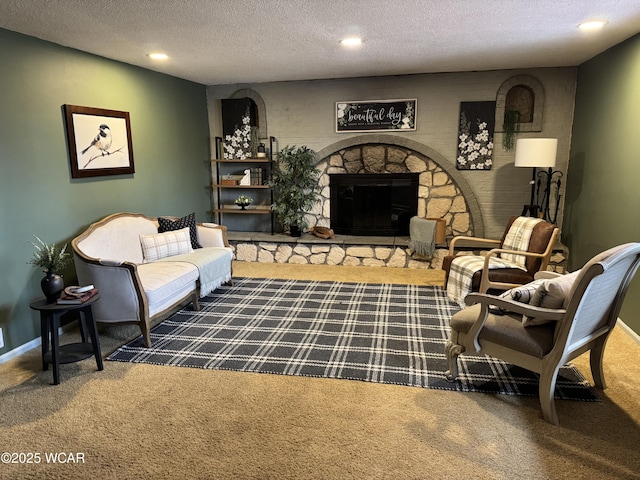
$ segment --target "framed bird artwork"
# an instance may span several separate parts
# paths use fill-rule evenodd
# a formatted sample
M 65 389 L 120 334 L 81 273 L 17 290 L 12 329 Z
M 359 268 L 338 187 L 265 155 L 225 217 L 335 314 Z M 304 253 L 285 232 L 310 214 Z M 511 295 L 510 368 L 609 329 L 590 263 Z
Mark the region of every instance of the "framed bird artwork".
M 70 105 L 64 105 L 72 178 L 80 178 L 100 176 L 133 174 L 135 170 L 133 156 L 129 113 L 120 111 Z

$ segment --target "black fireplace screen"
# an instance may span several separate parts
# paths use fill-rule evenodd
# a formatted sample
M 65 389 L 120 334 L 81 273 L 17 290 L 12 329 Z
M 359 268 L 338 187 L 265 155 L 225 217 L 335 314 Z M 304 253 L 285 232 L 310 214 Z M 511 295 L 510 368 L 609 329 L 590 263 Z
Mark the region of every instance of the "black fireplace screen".
M 331 227 L 337 234 L 358 235 L 368 235 L 401 236 L 409 234 L 409 219 L 417 214 L 417 208 L 419 177 L 418 173 L 384 174 L 330 174 L 330 203 Z

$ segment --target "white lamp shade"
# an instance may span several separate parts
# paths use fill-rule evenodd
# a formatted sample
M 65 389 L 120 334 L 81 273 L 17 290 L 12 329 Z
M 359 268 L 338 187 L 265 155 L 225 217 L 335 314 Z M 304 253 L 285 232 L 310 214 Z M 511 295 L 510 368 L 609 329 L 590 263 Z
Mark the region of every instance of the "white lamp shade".
M 517 140 L 516 144 L 515 167 L 538 167 L 551 168 L 555 167 L 558 140 L 554 138 L 528 138 Z

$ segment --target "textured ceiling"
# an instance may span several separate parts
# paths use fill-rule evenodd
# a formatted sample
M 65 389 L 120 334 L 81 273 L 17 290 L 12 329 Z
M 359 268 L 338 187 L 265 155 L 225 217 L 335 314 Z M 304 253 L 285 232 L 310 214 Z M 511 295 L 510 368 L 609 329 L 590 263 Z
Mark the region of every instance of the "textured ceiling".
M 215 0 L 1 0 L 0 5 L 0 28 L 8 29 L 88 52 L 205 84 L 243 83 L 481 70 L 578 65 L 610 47 L 640 32 L 640 0 Z M 592 19 L 606 19 L 610 23 L 598 32 L 587 34 L 576 29 L 578 23 Z M 337 42 L 350 33 L 362 36 L 364 43 L 359 49 L 345 49 Z M 154 63 L 145 56 L 151 50 L 163 50 L 171 58 L 163 63 Z

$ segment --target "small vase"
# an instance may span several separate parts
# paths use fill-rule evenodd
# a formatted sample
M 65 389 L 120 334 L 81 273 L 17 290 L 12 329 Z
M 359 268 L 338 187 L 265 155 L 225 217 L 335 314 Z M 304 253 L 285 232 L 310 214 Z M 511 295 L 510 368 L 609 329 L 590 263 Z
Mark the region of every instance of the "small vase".
M 64 288 L 64 282 L 62 276 L 58 275 L 54 272 L 48 271 L 45 276 L 41 281 L 41 288 L 46 298 L 48 303 L 54 303 L 60 296 Z

